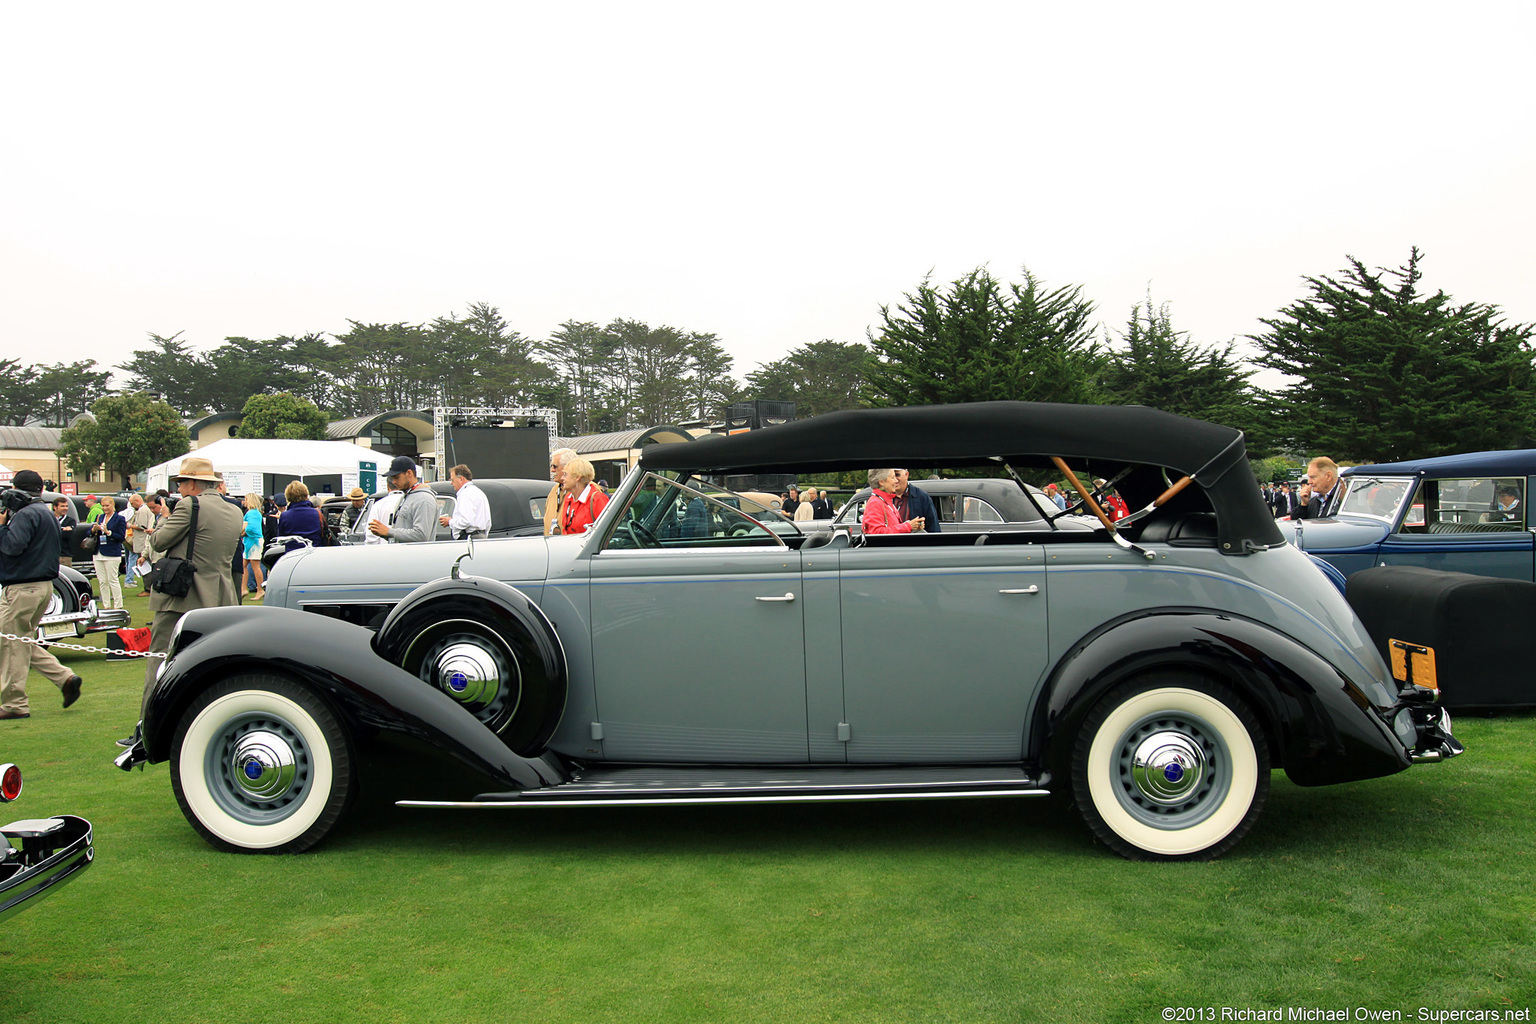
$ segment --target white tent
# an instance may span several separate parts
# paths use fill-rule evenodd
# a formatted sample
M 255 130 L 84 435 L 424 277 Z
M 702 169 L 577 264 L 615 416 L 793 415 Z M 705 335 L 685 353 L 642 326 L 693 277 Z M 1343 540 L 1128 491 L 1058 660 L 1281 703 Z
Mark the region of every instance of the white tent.
M 378 487 L 380 469 L 387 470 L 388 456 L 351 442 L 332 441 L 226 438 L 209 444 L 145 470 L 146 489 L 153 490 L 168 486 L 169 478 L 179 471 L 183 459 L 193 457 L 209 459 L 215 471 L 222 472 L 230 494 L 269 493 L 279 490 L 290 480 L 301 479 L 314 491 L 321 491 L 327 483 L 335 493 L 344 494 L 356 485 L 371 493 Z

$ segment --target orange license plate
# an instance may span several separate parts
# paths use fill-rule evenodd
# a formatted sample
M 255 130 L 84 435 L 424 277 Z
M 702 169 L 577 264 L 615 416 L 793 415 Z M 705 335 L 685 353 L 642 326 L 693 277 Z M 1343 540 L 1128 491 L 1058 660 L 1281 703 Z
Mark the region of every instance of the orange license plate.
M 1390 639 L 1389 646 L 1392 673 L 1395 680 L 1426 689 L 1438 690 L 1434 648 L 1394 639 Z

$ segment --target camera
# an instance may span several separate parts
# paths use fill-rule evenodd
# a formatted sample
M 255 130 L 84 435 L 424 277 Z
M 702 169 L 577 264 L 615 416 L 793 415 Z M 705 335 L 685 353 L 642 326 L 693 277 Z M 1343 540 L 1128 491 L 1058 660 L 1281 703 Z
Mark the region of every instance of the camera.
M 12 515 L 33 502 L 40 499 L 29 492 L 13 488 L 0 492 L 0 508 L 8 515 Z

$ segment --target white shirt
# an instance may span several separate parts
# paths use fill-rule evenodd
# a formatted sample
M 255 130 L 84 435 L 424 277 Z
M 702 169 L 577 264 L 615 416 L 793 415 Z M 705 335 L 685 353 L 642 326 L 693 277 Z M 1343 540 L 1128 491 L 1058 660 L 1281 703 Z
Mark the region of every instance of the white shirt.
M 385 497 L 375 502 L 370 512 L 369 521 L 378 521 L 387 525 L 390 517 L 403 500 L 404 494 L 398 491 L 390 491 Z M 378 536 L 367 530 L 365 525 L 364 532 L 364 544 L 388 544 L 388 539 L 383 536 Z
M 462 537 L 466 531 L 476 530 L 487 536 L 491 528 L 491 515 L 487 497 L 471 480 L 456 491 L 456 503 L 448 524 L 453 537 Z

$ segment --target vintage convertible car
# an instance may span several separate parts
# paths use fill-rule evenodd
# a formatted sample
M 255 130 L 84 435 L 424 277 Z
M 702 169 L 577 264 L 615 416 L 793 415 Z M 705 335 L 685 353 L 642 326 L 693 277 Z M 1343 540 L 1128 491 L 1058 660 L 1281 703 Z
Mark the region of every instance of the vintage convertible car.
M 246 851 L 302 851 L 329 834 L 353 799 L 366 747 L 407 754 L 368 763 L 408 765 L 409 806 L 518 809 L 658 804 L 1025 797 L 1071 792 L 1091 832 L 1128 858 L 1211 858 L 1232 848 L 1260 815 L 1273 768 L 1308 786 L 1381 776 L 1461 752 L 1433 688 L 1395 679 L 1343 598 L 1280 533 L 1254 487 L 1240 431 L 1138 408 L 984 403 L 835 413 L 738 435 L 649 448 L 590 531 L 578 537 L 320 549 L 282 560 L 267 585 L 270 607 L 204 609 L 182 617 L 148 701 L 140 739 L 117 760 L 120 767 L 168 760 L 175 795 L 192 826 L 217 848 Z M 1102 528 L 865 536 L 803 531 L 782 516 L 755 517 L 716 498 L 704 478 L 739 473 L 821 473 L 896 464 L 927 469 L 1050 467 L 1073 483 Z M 1137 512 L 1112 526 L 1079 480 L 1108 477 Z
M 1397 463 L 1348 467 L 1340 474 L 1346 489 L 1336 516 L 1325 520 L 1283 521 L 1280 526 L 1288 539 L 1336 567 L 1344 576 L 1378 565 L 1409 566 L 1531 581 L 1536 580 L 1536 558 L 1525 499 L 1536 472 L 1536 450 L 1471 453 Z
M 84 819 L 69 814 L 46 818 L 17 820 L 0 828 L 0 902 L 0 921 L 34 904 L 59 886 L 72 880 L 89 867 L 94 858 L 92 826 Z M 21 770 L 15 764 L 0 764 L 0 803 L 9 803 L 21 794 L 23 783 Z

